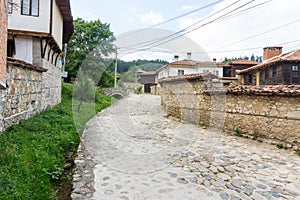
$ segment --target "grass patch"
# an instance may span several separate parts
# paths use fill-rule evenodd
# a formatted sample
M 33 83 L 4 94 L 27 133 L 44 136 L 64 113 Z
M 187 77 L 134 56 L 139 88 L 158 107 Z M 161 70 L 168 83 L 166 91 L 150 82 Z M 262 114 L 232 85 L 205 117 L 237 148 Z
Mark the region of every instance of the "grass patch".
M 283 148 L 283 144 L 276 144 L 276 146 L 278 149 L 282 149 Z
M 56 186 L 64 173 L 63 167 L 66 163 L 65 156 L 70 152 L 76 152 L 80 140 L 79 135 L 83 129 L 85 123 L 99 111 L 111 104 L 111 99 L 97 92 L 96 97 L 96 105 L 92 106 L 88 104 L 84 105 L 95 108 L 94 110 L 89 109 L 82 115 L 78 124 L 81 129 L 76 129 L 73 118 L 72 105 L 72 92 L 73 86 L 69 84 L 63 84 L 62 93 L 62 103 L 52 109 L 47 110 L 27 120 L 21 120 L 19 124 L 11 126 L 4 132 L 0 134 L 0 199 L 41 199 L 45 200 L 52 199 L 57 199 L 57 195 L 55 192 Z
M 296 155 L 300 156 L 300 150 L 297 150 L 296 153 Z
M 239 128 L 240 127 L 236 127 L 235 132 L 234 136 L 235 134 L 235 136 L 242 137 L 243 136 Z

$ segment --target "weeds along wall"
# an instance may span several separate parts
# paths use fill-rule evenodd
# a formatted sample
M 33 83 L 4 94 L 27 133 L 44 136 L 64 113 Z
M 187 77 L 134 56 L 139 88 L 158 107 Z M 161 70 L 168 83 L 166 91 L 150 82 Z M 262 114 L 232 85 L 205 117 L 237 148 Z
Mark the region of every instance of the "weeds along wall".
M 46 69 L 35 66 L 13 58 L 8 58 L 6 72 L 7 70 L 7 79 L 6 83 L 7 85 L 6 89 L 0 89 L 1 96 L 0 113 L 0 131 L 2 131 L 12 124 L 19 122 L 19 120 L 28 118 L 38 113 L 42 110 L 42 74 L 48 70 Z
M 252 86 L 240 86 L 225 88 L 207 88 L 207 81 L 200 79 L 196 80 L 184 79 L 180 80 L 172 79 L 160 81 L 161 89 L 161 103 L 167 114 L 186 121 L 216 128 L 223 131 L 236 131 L 251 138 L 275 144 L 281 144 L 285 147 L 289 148 L 300 149 L 300 86 L 266 86 L 262 87 Z

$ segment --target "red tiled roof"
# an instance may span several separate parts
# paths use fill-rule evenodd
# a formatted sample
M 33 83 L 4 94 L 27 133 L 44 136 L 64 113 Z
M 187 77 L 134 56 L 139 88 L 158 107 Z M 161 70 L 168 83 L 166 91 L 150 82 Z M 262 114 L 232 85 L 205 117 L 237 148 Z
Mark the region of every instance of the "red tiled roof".
M 182 61 L 177 61 L 167 64 L 167 66 L 179 66 L 190 67 L 188 66 L 192 67 L 196 66 L 199 62 L 191 60 L 180 60 Z
M 177 76 L 165 78 L 160 79 L 159 82 L 159 83 L 168 82 L 180 81 L 191 80 L 198 80 L 202 81 L 214 79 L 218 79 L 218 76 L 214 75 L 211 73 L 199 73 L 195 74 L 188 74 L 181 76 Z
M 267 60 L 262 63 L 246 69 L 242 70 L 237 73 L 242 74 L 249 72 L 250 71 L 254 71 L 258 69 L 260 69 L 273 64 L 284 61 L 295 61 L 300 62 L 300 48 L 299 50 L 295 50 L 287 53 L 276 56 Z
M 213 94 L 214 93 L 222 93 L 226 92 L 228 94 L 249 94 L 269 96 L 273 95 L 288 96 L 300 96 L 300 85 L 277 85 L 257 86 L 252 86 L 245 85 L 241 86 L 235 86 L 224 88 L 210 88 L 204 91 L 207 93 Z
M 260 63 L 260 62 L 253 61 L 249 60 L 243 60 L 239 59 L 241 60 L 236 60 L 229 63 L 229 64 L 236 65 L 256 65 Z
M 36 71 L 42 72 L 46 72 L 49 70 L 47 69 L 42 67 L 36 66 L 21 60 L 15 58 L 9 57 L 7 57 L 8 64 L 10 62 L 14 64 L 16 66 L 32 69 Z

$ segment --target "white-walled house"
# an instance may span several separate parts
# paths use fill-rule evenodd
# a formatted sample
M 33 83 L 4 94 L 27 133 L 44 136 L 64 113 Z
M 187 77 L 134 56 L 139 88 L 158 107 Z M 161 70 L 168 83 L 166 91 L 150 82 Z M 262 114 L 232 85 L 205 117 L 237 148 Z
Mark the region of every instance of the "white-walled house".
M 223 64 L 218 63 L 214 62 L 199 62 L 197 66 L 197 71 L 199 71 L 199 73 L 211 73 L 219 77 L 223 77 Z
M 187 74 L 192 74 L 199 73 L 197 70 L 197 66 L 198 62 L 197 61 L 187 60 L 183 60 L 179 61 L 176 61 L 165 65 L 159 69 L 157 71 L 158 75 L 158 79 L 160 79 L 168 77 L 181 76 Z
M 183 60 L 179 61 L 176 61 L 168 64 L 157 70 L 158 75 L 158 79 L 160 79 L 170 77 L 180 76 L 188 74 L 209 73 L 209 72 L 219 77 L 223 77 L 223 66 L 215 62 L 201 62 L 190 60 Z
M 8 56 L 28 63 L 37 66 L 45 68 L 49 71 L 43 74 L 42 81 L 43 99 L 44 107 L 53 106 L 57 104 L 61 101 L 61 80 L 63 44 L 67 43 L 73 33 L 73 19 L 69 0 L 8 0 L 8 33 L 7 52 Z

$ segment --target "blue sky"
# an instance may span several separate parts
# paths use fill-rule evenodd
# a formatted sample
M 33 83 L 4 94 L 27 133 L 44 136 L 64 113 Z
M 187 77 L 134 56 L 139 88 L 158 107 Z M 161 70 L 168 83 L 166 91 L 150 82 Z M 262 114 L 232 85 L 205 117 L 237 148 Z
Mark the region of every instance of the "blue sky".
M 238 3 L 228 9 L 228 11 L 232 10 L 249 2 L 245 8 L 257 5 L 261 3 L 268 2 L 263 5 L 232 17 L 228 19 L 219 21 L 200 28 L 186 35 L 208 52 L 211 59 L 216 57 L 218 61 L 225 57 L 237 57 L 246 55 L 250 57 L 252 53 L 259 56 L 262 56 L 262 47 L 277 45 L 282 45 L 285 52 L 300 48 L 300 14 L 299 15 L 300 0 L 241 0 Z M 86 20 L 93 20 L 98 19 L 111 25 L 111 29 L 116 36 L 123 33 L 130 31 L 147 27 L 216 1 L 218 0 L 179 0 L 173 1 L 151 0 L 112 0 L 108 1 L 90 0 L 71 0 L 72 11 L 74 18 L 80 17 Z M 192 24 L 204 19 L 210 15 L 223 9 L 238 0 L 223 0 L 223 1 L 209 8 L 173 21 L 172 23 L 165 24 L 159 27 L 167 30 L 178 31 Z M 209 22 L 210 18 L 202 23 Z M 293 42 L 295 39 L 299 41 Z M 150 40 L 146 37 L 145 40 Z

